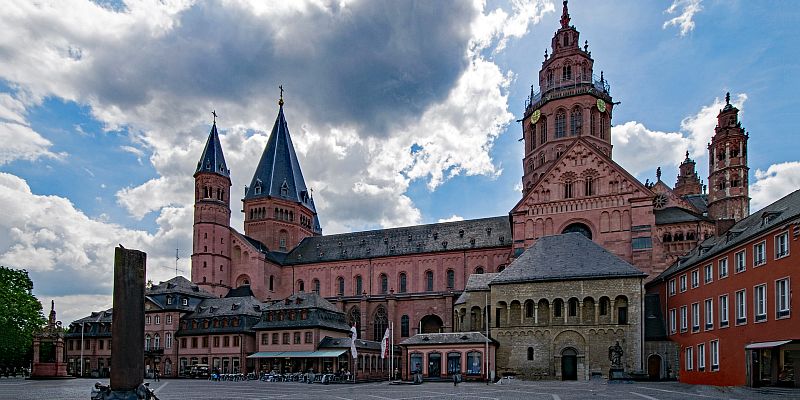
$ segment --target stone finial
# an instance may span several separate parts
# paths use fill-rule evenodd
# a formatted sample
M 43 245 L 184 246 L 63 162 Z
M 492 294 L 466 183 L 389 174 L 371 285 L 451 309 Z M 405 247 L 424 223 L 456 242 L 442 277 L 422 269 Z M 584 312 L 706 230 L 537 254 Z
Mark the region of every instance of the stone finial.
M 566 28 L 569 26 L 570 18 L 568 11 L 568 1 L 564 0 L 563 3 L 562 15 L 561 20 L 561 26 L 562 28 Z
M 726 101 L 726 105 L 729 105 L 730 103 L 730 92 L 727 92 L 726 95 L 725 99 Z
M 585 52 L 588 52 L 588 40 L 585 40 L 584 49 Z

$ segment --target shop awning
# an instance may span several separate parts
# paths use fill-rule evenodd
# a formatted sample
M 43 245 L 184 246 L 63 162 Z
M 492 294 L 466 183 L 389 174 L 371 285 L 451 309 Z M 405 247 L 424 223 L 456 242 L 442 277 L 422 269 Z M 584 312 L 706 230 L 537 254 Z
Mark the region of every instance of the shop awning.
M 280 355 L 284 353 L 282 352 L 272 352 L 266 351 L 268 352 L 257 352 L 246 357 L 249 358 L 265 358 L 280 357 Z
M 339 356 L 347 351 L 347 349 L 327 349 L 329 350 L 307 351 L 297 351 L 275 352 L 258 352 L 246 357 L 248 358 L 312 358 L 335 357 Z
M 745 349 L 756 349 L 769 348 L 778 347 L 786 344 L 792 342 L 792 340 L 783 340 L 779 341 L 762 342 L 752 343 L 745 346 Z

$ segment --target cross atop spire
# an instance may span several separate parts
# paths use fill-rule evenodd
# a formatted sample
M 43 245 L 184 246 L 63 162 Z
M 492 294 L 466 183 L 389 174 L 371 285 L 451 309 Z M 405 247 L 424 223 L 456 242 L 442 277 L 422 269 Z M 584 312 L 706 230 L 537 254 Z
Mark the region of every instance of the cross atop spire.
M 284 105 L 283 94 L 284 89 L 283 89 L 282 85 L 279 85 L 280 92 L 280 96 L 278 104 L 282 107 Z
M 569 27 L 570 17 L 568 11 L 568 0 L 564 0 L 563 3 L 562 15 L 561 20 L 561 27 L 563 28 L 567 28 Z
M 212 110 L 213 122 L 214 126 L 216 122 L 216 119 L 218 116 L 215 111 L 216 110 Z
M 725 96 L 726 102 L 726 104 L 730 104 L 730 92 L 726 92 L 726 98 Z

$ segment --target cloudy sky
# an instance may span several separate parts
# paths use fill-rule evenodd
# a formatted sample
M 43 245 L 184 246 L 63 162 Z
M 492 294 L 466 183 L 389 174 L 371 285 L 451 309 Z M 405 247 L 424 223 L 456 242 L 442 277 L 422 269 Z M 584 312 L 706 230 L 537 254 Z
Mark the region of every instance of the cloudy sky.
M 225 0 L 5 1 L 0 11 L 0 192 L 0 264 L 29 269 L 41 302 L 54 299 L 64 322 L 110 306 L 113 247 L 118 243 L 148 252 L 148 278 L 158 281 L 174 277 L 175 249 L 179 248 L 178 272 L 188 276 L 191 243 L 193 174 L 215 110 L 236 197 L 251 177 L 277 113 L 278 85 L 284 85 L 288 122 L 307 182 L 313 190 L 325 234 L 505 214 L 519 199 L 522 150 L 519 117 L 560 17 L 561 3 L 543 0 L 455 1 L 263 1 Z M 597 72 L 604 70 L 616 102 L 613 133 L 615 159 L 643 181 L 654 177 L 656 167 L 662 166 L 665 182 L 674 183 L 676 166 L 688 148 L 702 175 L 707 176 L 706 147 L 726 91 L 730 91 L 750 136 L 751 207 L 754 211 L 800 186 L 795 99 L 800 83 L 796 26 L 800 13 L 792 3 L 696 0 L 630 1 L 574 1 L 569 4 L 572 21 L 589 42 Z M 237 200 L 232 224 L 241 231 L 242 218 Z

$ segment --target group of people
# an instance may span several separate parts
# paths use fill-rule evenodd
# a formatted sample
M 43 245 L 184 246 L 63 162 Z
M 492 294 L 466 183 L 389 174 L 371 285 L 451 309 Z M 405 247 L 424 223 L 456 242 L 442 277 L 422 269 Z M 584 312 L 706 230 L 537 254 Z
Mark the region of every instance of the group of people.
M 24 377 L 29 375 L 28 369 L 24 367 L 16 367 L 18 366 L 10 367 L 0 367 L 0 377 L 7 377 L 5 378 L 13 377 L 17 377 L 18 375 Z

